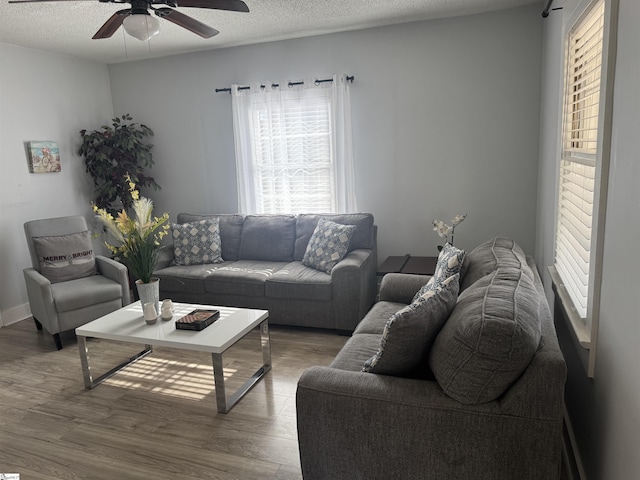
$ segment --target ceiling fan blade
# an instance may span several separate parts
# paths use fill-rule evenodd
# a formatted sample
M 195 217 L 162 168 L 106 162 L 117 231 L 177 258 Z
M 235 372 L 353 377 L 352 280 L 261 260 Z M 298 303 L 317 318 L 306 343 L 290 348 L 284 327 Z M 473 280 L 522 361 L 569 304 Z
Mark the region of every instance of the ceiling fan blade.
M 11 4 L 16 3 L 32 3 L 51 2 L 55 2 L 76 1 L 95 1 L 93 0 L 9 0 L 7 3 Z
M 113 14 L 102 26 L 96 33 L 91 39 L 101 39 L 110 38 L 118 29 L 122 24 L 124 19 L 131 13 L 131 9 L 124 9 L 126 10 L 121 10 Z
M 249 9 L 245 2 L 241 0 L 173 0 L 178 7 L 188 7 L 203 8 L 225 10 L 239 12 L 249 12 Z
M 204 38 L 209 38 L 218 34 L 220 32 L 215 29 L 206 25 L 195 19 L 170 8 L 161 8 L 153 9 L 156 15 L 190 31 Z

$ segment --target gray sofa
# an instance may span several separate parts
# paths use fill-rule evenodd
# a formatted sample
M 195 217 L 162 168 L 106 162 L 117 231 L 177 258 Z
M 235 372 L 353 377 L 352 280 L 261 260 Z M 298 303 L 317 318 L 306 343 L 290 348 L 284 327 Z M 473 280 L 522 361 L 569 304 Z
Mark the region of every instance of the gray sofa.
M 375 301 L 377 285 L 376 272 L 377 264 L 376 229 L 372 215 L 364 213 L 320 215 L 311 214 L 287 215 L 200 215 L 181 213 L 176 217 L 179 224 L 218 218 L 223 262 L 198 265 L 172 265 L 174 253 L 173 246 L 164 246 L 155 275 L 160 278 L 160 297 L 184 302 L 266 309 L 270 311 L 269 323 L 333 329 L 351 333 Z M 337 223 L 356 226 L 347 255 L 334 266 L 330 274 L 303 265 L 302 260 L 315 227 L 321 217 Z
M 390 316 L 411 302 L 415 293 L 430 278 L 414 275 L 388 274 L 383 278 L 379 300 L 362 321 L 331 365 L 311 367 L 299 379 L 297 391 L 297 421 L 301 465 L 305 480 L 351 479 L 546 480 L 558 479 L 560 475 L 564 384 L 567 368 L 559 348 L 551 315 L 535 265 L 512 240 L 498 237 L 480 246 L 466 256 L 461 273 L 459 297 L 429 352 L 424 352 L 424 362 L 409 374 L 402 377 L 361 372 L 363 365 L 379 349 L 381 335 Z M 531 354 L 521 355 L 519 351 L 531 348 Z

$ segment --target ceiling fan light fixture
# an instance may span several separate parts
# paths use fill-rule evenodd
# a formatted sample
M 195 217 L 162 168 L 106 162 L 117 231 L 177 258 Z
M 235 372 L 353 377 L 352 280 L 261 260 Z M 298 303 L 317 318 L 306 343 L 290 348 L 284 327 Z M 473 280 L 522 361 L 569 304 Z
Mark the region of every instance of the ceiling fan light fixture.
M 125 30 L 128 34 L 142 41 L 146 41 L 151 37 L 159 33 L 160 29 L 160 24 L 157 18 L 151 16 L 146 12 L 142 13 L 133 13 L 125 18 L 122 23 Z

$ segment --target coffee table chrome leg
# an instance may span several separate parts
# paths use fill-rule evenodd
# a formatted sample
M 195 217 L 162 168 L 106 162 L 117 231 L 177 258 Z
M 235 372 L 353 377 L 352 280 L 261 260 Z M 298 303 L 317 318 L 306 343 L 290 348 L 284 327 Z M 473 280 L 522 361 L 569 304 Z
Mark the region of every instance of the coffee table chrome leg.
M 263 357 L 263 365 L 265 369 L 265 372 L 271 370 L 271 360 L 270 337 L 268 320 L 264 320 L 260 325 L 261 338 L 261 342 Z
M 86 341 L 86 337 L 82 336 L 77 336 L 80 357 L 83 374 L 85 389 L 89 389 L 93 388 L 93 380 L 89 365 L 87 344 Z
M 89 390 L 95 387 L 109 378 L 127 366 L 146 356 L 147 355 L 152 352 L 152 345 L 145 345 L 145 349 L 132 357 L 94 380 L 90 368 L 86 337 L 77 335 L 81 363 L 83 374 L 85 389 Z
M 231 407 L 227 408 L 227 401 L 225 387 L 224 373 L 222 355 L 214 353 L 212 355 L 212 360 L 216 395 L 217 411 L 220 413 L 227 413 Z
M 235 404 L 265 375 L 271 368 L 271 361 L 270 338 L 268 325 L 268 321 L 266 320 L 259 325 L 261 336 L 261 343 L 263 359 L 263 365 L 234 393 L 227 399 L 225 387 L 225 381 L 222 354 L 212 353 L 212 360 L 216 393 L 217 411 L 220 413 L 228 413 Z

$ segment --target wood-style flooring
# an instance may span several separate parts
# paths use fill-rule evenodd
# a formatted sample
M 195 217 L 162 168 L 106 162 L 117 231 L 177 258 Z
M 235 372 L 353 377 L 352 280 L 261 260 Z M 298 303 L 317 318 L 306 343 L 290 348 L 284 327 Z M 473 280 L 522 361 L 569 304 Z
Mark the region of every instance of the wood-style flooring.
M 328 364 L 348 339 L 332 332 L 271 326 L 272 370 L 227 414 L 217 414 L 210 354 L 160 348 L 92 390 L 85 391 L 76 340 L 72 331 L 61 334 L 64 349 L 58 352 L 49 333 L 37 331 L 32 320 L 28 319 L 0 329 L 0 473 L 21 473 L 20 480 L 57 479 L 125 480 L 144 479 L 192 479 L 285 480 L 301 478 L 295 415 L 295 392 L 298 378 L 307 366 Z M 251 376 L 261 364 L 260 338 L 257 330 L 229 350 L 224 359 L 229 394 Z M 140 346 L 94 339 L 88 342 L 92 372 L 97 376 L 137 353 Z

